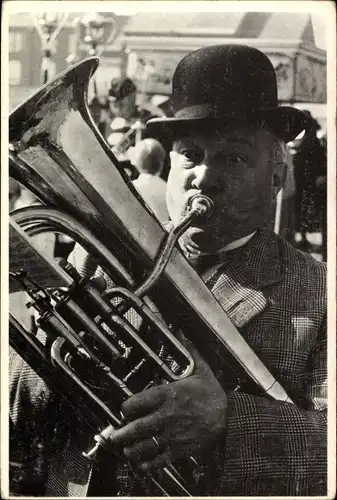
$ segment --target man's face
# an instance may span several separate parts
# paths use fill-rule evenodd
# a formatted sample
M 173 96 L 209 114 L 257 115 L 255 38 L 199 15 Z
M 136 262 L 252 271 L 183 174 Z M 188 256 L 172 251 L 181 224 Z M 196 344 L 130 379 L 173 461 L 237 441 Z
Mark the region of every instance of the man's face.
M 167 203 L 170 216 L 175 227 L 188 212 L 188 200 L 197 193 L 201 193 L 211 198 L 215 207 L 213 214 L 208 220 L 190 227 L 183 237 L 183 246 L 190 252 L 217 252 L 228 244 L 272 222 L 275 208 L 275 197 L 280 186 L 283 168 L 283 149 L 272 132 L 248 125 L 219 126 L 213 126 L 196 129 L 174 140 L 167 189 Z
M 129 119 L 133 117 L 135 109 L 136 103 L 136 95 L 137 94 L 134 93 L 130 94 L 124 98 L 117 101 L 113 102 L 110 103 L 110 108 L 112 112 L 116 115 L 126 119 Z

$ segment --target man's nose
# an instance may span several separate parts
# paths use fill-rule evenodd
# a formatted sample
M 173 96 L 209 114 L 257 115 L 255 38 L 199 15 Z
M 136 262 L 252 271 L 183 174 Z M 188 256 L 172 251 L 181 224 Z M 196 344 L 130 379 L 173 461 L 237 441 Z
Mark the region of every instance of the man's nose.
M 218 176 L 216 171 L 217 170 L 204 163 L 194 167 L 193 172 L 194 177 L 191 183 L 192 187 L 198 189 L 202 191 L 208 191 L 212 189 L 218 185 Z

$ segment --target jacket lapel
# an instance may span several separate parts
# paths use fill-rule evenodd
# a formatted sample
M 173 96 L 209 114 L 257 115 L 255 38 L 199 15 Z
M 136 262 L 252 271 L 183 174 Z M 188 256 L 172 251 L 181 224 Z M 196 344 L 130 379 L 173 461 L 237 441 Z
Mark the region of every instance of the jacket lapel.
M 270 302 L 271 297 L 268 287 L 273 284 L 281 281 L 283 272 L 281 262 L 279 239 L 275 233 L 265 230 L 261 230 L 256 233 L 250 242 L 242 248 L 229 252 L 224 263 L 207 281 L 208 286 L 231 320 L 238 328 L 242 328 L 251 320 L 267 308 Z

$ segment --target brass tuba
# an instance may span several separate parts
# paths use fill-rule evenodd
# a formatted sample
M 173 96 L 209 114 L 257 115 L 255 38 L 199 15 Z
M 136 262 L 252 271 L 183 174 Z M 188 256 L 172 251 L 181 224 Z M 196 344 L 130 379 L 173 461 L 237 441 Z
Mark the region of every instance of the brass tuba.
M 176 241 L 196 217 L 206 217 L 212 210 L 212 200 L 201 196 L 191 200 L 191 210 L 182 223 L 169 234 L 163 228 L 139 196 L 92 120 L 87 105 L 88 82 L 98 65 L 98 58 L 91 57 L 76 64 L 48 83 L 11 114 L 9 124 L 9 154 L 10 176 L 25 186 L 41 201 L 42 205 L 18 210 L 11 214 L 9 235 L 10 253 L 10 292 L 25 290 L 31 298 L 30 304 L 38 313 L 38 324 L 47 335 L 48 341 L 44 344 L 10 314 L 9 343 L 31 367 L 66 399 L 70 389 L 75 398 L 71 403 L 78 406 L 93 432 L 96 445 L 86 455 L 91 458 L 113 430 L 123 424 L 120 413 L 121 403 L 136 392 L 144 390 L 159 382 L 171 382 L 190 375 L 194 368 L 193 358 L 174 333 L 179 329 L 202 352 L 205 359 L 214 370 L 225 362 L 228 367 L 228 380 L 248 379 L 255 390 L 278 400 L 289 401 L 287 394 L 245 341 L 206 286 L 175 245 Z M 34 235 L 46 232 L 67 234 L 85 250 L 87 258 L 86 272 L 80 272 L 70 262 L 47 259 L 34 243 Z M 160 472 L 147 475 L 149 480 L 160 495 L 190 495 L 188 483 L 173 463 Z M 109 285 L 101 288 L 94 279 L 98 269 L 103 269 Z M 129 319 L 131 313 L 138 319 L 139 327 Z M 192 466 L 198 466 L 197 461 L 190 456 Z

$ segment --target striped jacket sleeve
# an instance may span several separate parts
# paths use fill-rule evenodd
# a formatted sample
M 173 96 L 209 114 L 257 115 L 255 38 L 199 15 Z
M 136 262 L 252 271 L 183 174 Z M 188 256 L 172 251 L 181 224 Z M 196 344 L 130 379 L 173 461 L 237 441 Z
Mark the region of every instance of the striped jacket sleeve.
M 230 411 L 225 448 L 225 453 L 222 458 L 220 474 L 215 495 L 262 495 L 275 496 L 294 495 L 298 496 L 311 495 L 327 495 L 327 421 L 326 417 L 327 401 L 327 340 L 326 327 L 320 331 L 314 352 L 311 357 L 311 369 L 309 373 L 304 400 L 301 405 L 279 402 L 238 392 L 229 392 Z
M 10 428 L 9 439 L 9 459 L 10 491 L 12 495 L 39 495 L 44 492 L 44 488 L 46 476 L 44 447 L 45 443 L 45 438 L 48 433 L 48 423 L 46 418 L 48 401 L 50 392 L 45 384 L 33 371 L 14 350 L 10 348 L 9 353 L 9 422 Z

